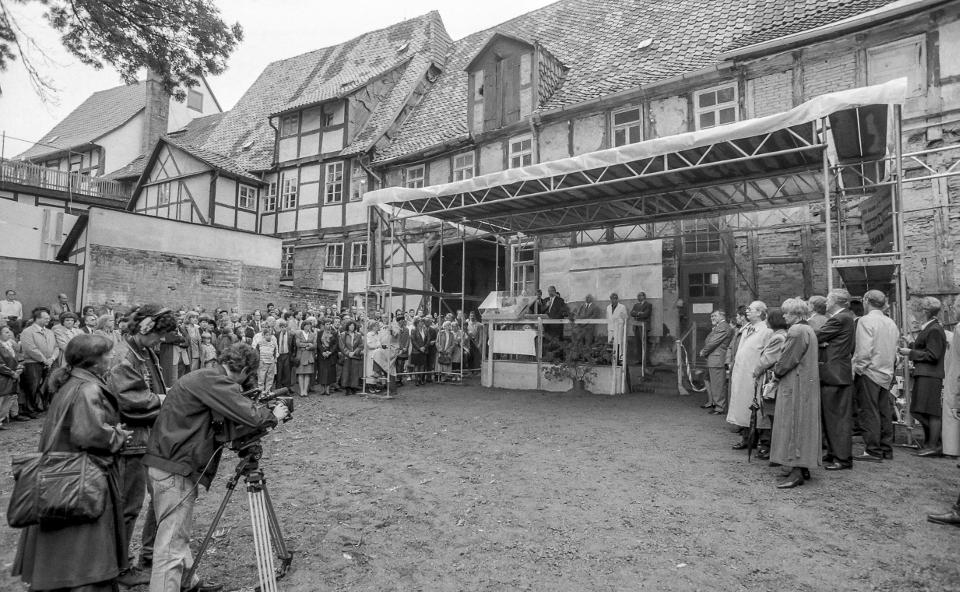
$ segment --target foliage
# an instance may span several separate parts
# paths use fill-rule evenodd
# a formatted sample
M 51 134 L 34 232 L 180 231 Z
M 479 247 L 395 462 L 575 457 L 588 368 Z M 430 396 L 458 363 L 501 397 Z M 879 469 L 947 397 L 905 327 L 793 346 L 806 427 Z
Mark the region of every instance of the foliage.
M 544 376 L 549 380 L 560 380 L 569 379 L 576 382 L 581 380 L 590 385 L 596 377 L 595 366 L 611 363 L 605 331 L 600 334 L 596 333 L 598 325 L 570 323 L 571 333 L 570 339 L 560 340 L 549 334 L 544 333 L 544 349 L 543 362 L 547 365 L 543 368 Z
M 180 102 L 186 98 L 185 88 L 195 86 L 200 75 L 219 74 L 225 70 L 227 59 L 242 39 L 242 30 L 239 24 L 228 26 L 211 0 L 0 0 L 0 72 L 19 54 L 38 91 L 53 89 L 41 76 L 23 48 L 28 45 L 36 49 L 36 44 L 26 37 L 8 8 L 11 3 L 23 4 L 38 2 L 46 7 L 45 17 L 49 24 L 60 33 L 63 46 L 83 63 L 100 70 L 105 62 L 116 68 L 125 84 L 135 83 L 140 70 L 147 67 L 156 74 L 164 89 Z

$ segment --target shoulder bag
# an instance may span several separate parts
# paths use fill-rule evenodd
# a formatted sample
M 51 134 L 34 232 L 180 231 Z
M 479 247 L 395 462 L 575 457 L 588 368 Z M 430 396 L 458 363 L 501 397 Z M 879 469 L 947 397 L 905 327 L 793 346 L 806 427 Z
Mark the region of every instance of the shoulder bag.
M 54 430 L 50 445 L 44 451 L 12 456 L 12 471 L 15 483 L 7 511 L 8 526 L 19 528 L 37 524 L 65 524 L 91 522 L 99 518 L 105 510 L 108 491 L 106 468 L 108 464 L 105 460 L 85 452 L 50 452 L 49 449 L 63 425 L 69 407 L 60 418 Z

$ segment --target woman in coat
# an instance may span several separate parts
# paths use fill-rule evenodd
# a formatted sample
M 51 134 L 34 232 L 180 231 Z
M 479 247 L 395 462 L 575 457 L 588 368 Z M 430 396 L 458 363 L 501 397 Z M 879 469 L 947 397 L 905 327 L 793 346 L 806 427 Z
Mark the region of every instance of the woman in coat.
M 19 363 L 17 353 L 14 346 L 15 340 L 13 332 L 8 326 L 4 325 L 0 327 L 0 430 L 7 430 L 3 424 L 8 418 L 10 412 L 15 404 L 19 386 L 19 378 L 23 371 L 23 365 Z
M 758 364 L 763 348 L 772 332 L 766 323 L 767 307 L 762 301 L 755 301 L 746 308 L 746 318 L 748 323 L 742 331 L 731 373 L 731 394 L 728 409 L 727 422 L 741 428 L 741 440 L 732 447 L 737 450 L 748 448 L 748 431 L 751 413 L 750 408 L 755 392 L 754 370 Z
M 438 358 L 437 359 L 437 368 L 439 375 L 439 381 L 444 383 L 446 376 L 452 374 L 452 367 L 454 351 L 457 349 L 458 343 L 452 330 L 452 323 L 449 321 L 444 321 L 441 330 L 438 334 L 436 344 Z
M 773 367 L 779 359 L 786 337 L 789 326 L 780 309 L 770 309 L 767 316 L 767 323 L 772 331 L 762 351 L 757 365 L 753 372 L 757 387 L 756 399 L 762 405 L 759 413 L 757 426 L 760 436 L 759 449 L 756 457 L 762 460 L 768 459 L 771 440 L 771 430 L 775 413 L 775 399 L 764 399 L 764 388 L 770 383 L 775 381 L 772 372 Z
M 12 573 L 30 585 L 30 590 L 82 590 L 86 592 L 108 592 L 116 589 L 116 579 L 120 571 L 127 568 L 125 536 L 119 485 L 118 454 L 131 433 L 120 428 L 119 404 L 116 395 L 109 390 L 102 376 L 112 364 L 112 344 L 103 336 L 83 335 L 70 340 L 66 353 L 67 366 L 56 371 L 49 380 L 49 388 L 56 390 L 40 437 L 39 450 L 75 453 L 85 452 L 98 457 L 109 467 L 106 510 L 94 521 L 57 527 L 50 525 L 33 525 L 22 530 Z
M 331 394 L 331 387 L 337 382 L 337 369 L 339 361 L 340 347 L 340 341 L 338 333 L 334 330 L 332 321 L 325 320 L 323 332 L 319 336 L 317 346 L 317 380 L 322 389 L 320 394 L 328 396 Z
M 937 318 L 941 308 L 940 300 L 932 297 L 923 297 L 919 303 L 922 324 L 920 331 L 911 347 L 900 348 L 901 355 L 908 357 L 913 363 L 911 391 L 910 412 L 922 425 L 925 437 L 924 448 L 914 454 L 918 456 L 931 457 L 943 456 L 940 440 L 942 425 L 942 407 L 941 396 L 943 384 L 946 348 L 947 343 L 944 329 Z
M 115 329 L 115 318 L 111 315 L 107 314 L 99 316 L 98 318 L 94 334 L 103 336 L 111 340 L 111 342 L 115 345 L 121 340 L 120 332 Z
M 800 299 L 788 299 L 780 307 L 789 326 L 779 360 L 775 365 L 773 371 L 778 383 L 770 455 L 770 461 L 791 468 L 786 480 L 777 486 L 782 489 L 796 487 L 810 477 L 809 469 L 820 465 L 822 457 L 821 445 L 822 441 L 817 337 L 813 329 L 808 326 L 805 319 L 810 316 L 809 304 Z
M 371 393 L 376 394 L 381 391 L 377 386 L 382 376 L 379 366 L 375 361 L 377 357 L 384 357 L 380 353 L 381 347 L 379 322 L 375 320 L 369 320 L 367 326 L 367 330 L 365 342 L 366 350 L 366 354 L 364 370 L 364 379 L 369 388 L 367 390 Z
M 357 322 L 349 319 L 345 324 L 345 330 L 340 337 L 340 350 L 343 356 L 343 365 L 340 379 L 340 383 L 345 392 L 345 396 L 352 396 L 360 388 L 363 368 L 363 356 L 364 340 L 357 330 Z
M 430 332 L 424 320 L 415 316 L 410 334 L 411 353 L 410 354 L 410 364 L 413 368 L 415 383 L 418 386 L 425 384 L 426 380 L 426 367 L 427 367 L 430 338 Z
M 308 319 L 303 322 L 300 330 L 296 333 L 297 356 L 299 363 L 295 370 L 297 377 L 300 397 L 307 397 L 310 384 L 310 377 L 315 373 L 315 354 L 317 346 L 317 337 L 316 333 L 313 329 L 314 319 Z
M 60 323 L 53 330 L 60 353 L 58 367 L 62 367 L 65 363 L 64 358 L 66 347 L 70 340 L 79 335 L 84 334 L 82 330 L 76 326 L 78 322 L 78 318 L 76 314 L 71 312 L 63 312 L 59 317 Z

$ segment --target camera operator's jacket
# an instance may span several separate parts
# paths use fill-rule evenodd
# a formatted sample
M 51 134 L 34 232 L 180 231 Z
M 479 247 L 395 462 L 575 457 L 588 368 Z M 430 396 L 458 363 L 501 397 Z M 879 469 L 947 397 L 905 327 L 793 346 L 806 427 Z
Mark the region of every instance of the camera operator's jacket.
M 133 433 L 120 455 L 141 455 L 145 453 L 151 429 L 160 411 L 161 403 L 158 395 L 167 393 L 159 360 L 153 350 L 139 347 L 126 336 L 115 345 L 117 361 L 106 377 L 108 386 L 116 393 L 119 400 L 121 420 Z
M 214 414 L 233 422 L 257 429 L 272 428 L 278 423 L 270 409 L 256 407 L 252 401 L 241 394 L 241 386 L 226 375 L 221 366 L 194 371 L 181 378 L 169 392 L 155 424 L 142 464 L 181 475 L 208 488 L 217 470 L 220 458 L 213 458 L 218 446 L 214 429 Z

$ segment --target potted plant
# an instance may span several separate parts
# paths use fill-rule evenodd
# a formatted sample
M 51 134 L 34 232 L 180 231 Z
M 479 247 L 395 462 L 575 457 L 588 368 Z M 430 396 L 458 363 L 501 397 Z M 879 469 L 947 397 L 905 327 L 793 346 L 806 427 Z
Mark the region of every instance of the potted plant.
M 544 334 L 543 373 L 546 380 L 559 380 L 570 379 L 573 385 L 569 392 L 580 393 L 586 392 L 586 385 L 592 385 L 597 375 L 595 368 L 599 365 L 610 364 L 610 354 L 605 331 L 601 334 L 597 333 L 597 324 L 579 324 L 571 322 L 571 334 L 569 338 L 561 340 L 551 335 Z

